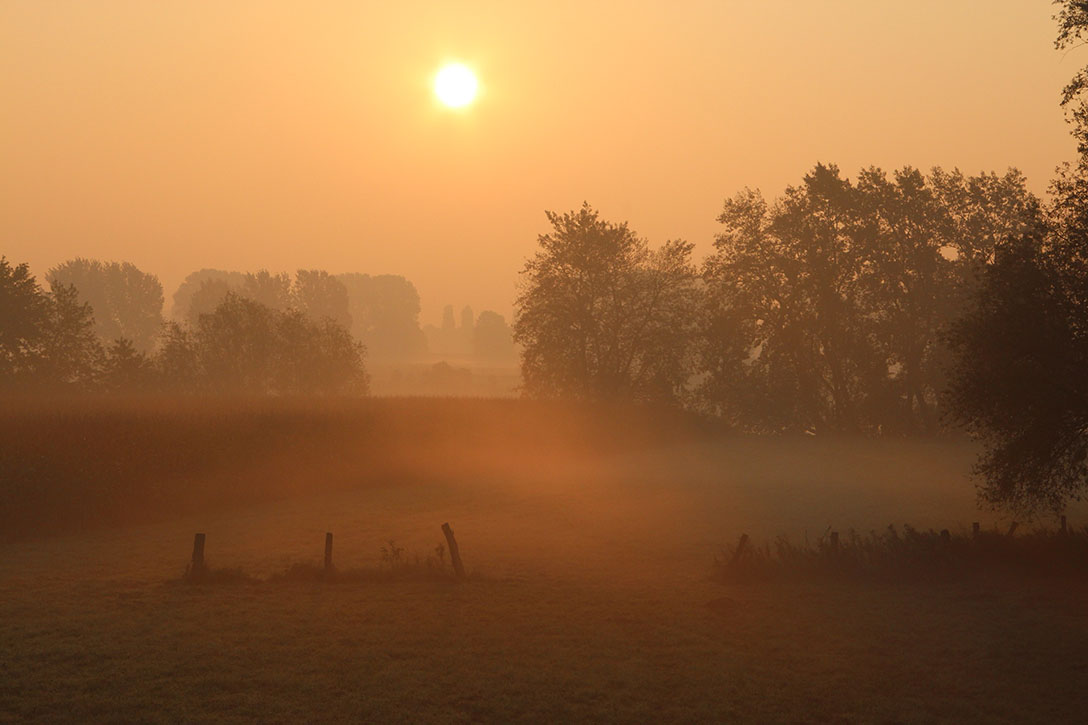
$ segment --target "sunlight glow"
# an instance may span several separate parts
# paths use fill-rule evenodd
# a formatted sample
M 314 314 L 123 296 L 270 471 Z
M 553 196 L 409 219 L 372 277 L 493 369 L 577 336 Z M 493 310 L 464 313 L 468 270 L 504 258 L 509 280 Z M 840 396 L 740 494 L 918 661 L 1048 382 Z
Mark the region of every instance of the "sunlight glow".
M 451 63 L 442 67 L 435 76 L 434 85 L 434 91 L 439 100 L 449 108 L 461 108 L 472 102 L 477 95 L 478 83 L 476 76 L 471 69 L 461 63 Z

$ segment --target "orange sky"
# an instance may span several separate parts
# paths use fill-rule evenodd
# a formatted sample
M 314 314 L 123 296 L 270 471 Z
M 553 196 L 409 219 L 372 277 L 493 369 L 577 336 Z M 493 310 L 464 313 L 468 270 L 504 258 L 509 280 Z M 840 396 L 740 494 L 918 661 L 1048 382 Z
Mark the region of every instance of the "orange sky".
M 852 176 L 861 166 L 958 166 L 969 172 L 1018 166 L 1041 193 L 1054 167 L 1074 152 L 1057 104 L 1060 87 L 1088 58 L 1088 49 L 1064 55 L 1053 49 L 1053 8 L 1047 0 L 808 0 L 434 3 L 145 0 L 4 0 L 0 13 L 0 253 L 42 275 L 49 266 L 76 255 L 130 261 L 161 276 L 168 300 L 183 275 L 196 268 L 351 271 L 405 274 L 421 292 L 424 322 L 437 322 L 445 302 L 510 314 L 517 272 L 546 227 L 543 209 L 568 210 L 587 200 L 612 220 L 626 219 L 653 242 L 683 236 L 708 251 L 722 199 L 749 185 L 774 196 L 818 161 L 836 162 Z M 440 109 L 431 94 L 430 77 L 445 59 L 463 60 L 478 71 L 484 94 L 465 112 Z

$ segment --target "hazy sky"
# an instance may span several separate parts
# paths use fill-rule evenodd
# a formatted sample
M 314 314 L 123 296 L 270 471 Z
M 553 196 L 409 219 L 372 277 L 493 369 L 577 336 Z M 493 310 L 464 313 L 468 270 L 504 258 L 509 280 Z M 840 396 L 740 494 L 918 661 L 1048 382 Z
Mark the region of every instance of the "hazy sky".
M 861 166 L 957 166 L 970 173 L 1018 166 L 1041 193 L 1054 167 L 1074 152 L 1057 104 L 1060 87 L 1088 58 L 1088 49 L 1064 55 L 1053 49 L 1053 7 L 1048 0 L 859 0 L 604 2 L 449 2 L 106 0 L 0 0 L 0 253 L 43 276 L 48 267 L 74 255 L 130 261 L 161 276 L 168 300 L 184 275 L 197 268 L 294 270 L 299 267 L 407 275 L 421 292 L 424 322 L 436 322 L 445 302 L 509 314 L 518 271 L 546 226 L 543 210 L 568 210 L 587 200 L 612 220 L 625 220 L 654 243 L 683 236 L 708 251 L 722 200 L 748 185 L 774 196 L 818 161 L 838 163 L 852 177 Z M 462 60 L 478 72 L 483 95 L 464 112 L 439 108 L 429 85 L 441 62 Z

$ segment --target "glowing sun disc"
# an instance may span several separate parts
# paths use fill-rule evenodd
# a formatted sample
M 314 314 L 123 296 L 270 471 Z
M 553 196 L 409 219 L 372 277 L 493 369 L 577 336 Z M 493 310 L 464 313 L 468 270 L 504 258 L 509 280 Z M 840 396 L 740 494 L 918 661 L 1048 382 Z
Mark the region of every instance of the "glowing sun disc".
M 477 94 L 478 82 L 474 73 L 465 65 L 458 63 L 444 65 L 435 76 L 434 85 L 434 91 L 439 100 L 445 105 L 452 108 L 461 108 L 472 102 Z

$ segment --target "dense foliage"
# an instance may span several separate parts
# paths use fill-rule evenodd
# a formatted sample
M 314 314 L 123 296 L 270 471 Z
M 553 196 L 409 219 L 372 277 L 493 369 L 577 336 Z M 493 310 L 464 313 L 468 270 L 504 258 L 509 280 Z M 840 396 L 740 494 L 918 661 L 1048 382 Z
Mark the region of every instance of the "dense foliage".
M 1045 224 L 1002 240 L 980 272 L 981 284 L 965 316 L 955 325 L 951 337 L 955 356 L 949 397 L 954 417 L 985 445 L 976 469 L 982 478 L 981 496 L 995 506 L 1029 512 L 1042 508 L 1061 510 L 1070 499 L 1080 498 L 1088 487 L 1088 387 L 1084 371 L 1088 370 L 1088 102 L 1088 70 L 1080 70 L 1065 88 L 1062 99 L 1080 155 L 1076 162 L 1062 166 L 1051 186 L 1051 200 L 1045 211 Z M 1057 48 L 1070 49 L 1088 37 L 1088 4 L 1080 0 L 1059 0 Z
M 75 287 L 53 281 L 50 292 L 43 291 L 24 264 L 13 267 L 5 258 L 0 258 L 0 387 L 12 392 L 30 390 L 128 392 L 174 391 L 246 394 L 365 394 L 368 380 L 364 368 L 364 347 L 354 340 L 346 328 L 330 317 L 313 317 L 337 297 L 312 292 L 308 311 L 287 305 L 280 309 L 230 292 L 209 312 L 198 315 L 194 322 L 160 324 L 150 351 L 141 350 L 130 338 L 120 336 L 104 345 L 96 333 L 96 316 L 90 304 L 83 302 Z M 251 276 L 265 290 L 275 287 L 275 276 Z M 320 290 L 330 277 L 313 273 L 309 285 Z
M 525 266 L 514 331 L 521 346 L 525 392 L 535 396 L 648 401 L 696 407 L 741 429 L 759 432 L 935 433 L 940 428 L 949 357 L 947 333 L 977 293 L 979 275 L 1005 241 L 1042 229 L 1041 207 L 1019 172 L 971 176 L 935 169 L 927 175 L 908 167 L 889 176 L 875 167 L 861 171 L 855 182 L 843 177 L 836 166 L 821 164 L 772 203 L 756 191 L 746 191 L 725 202 L 714 252 L 698 270 L 691 260 L 692 245 L 671 241 L 656 251 L 625 224 L 606 222 L 588 205 L 567 214 L 547 213 L 553 230 L 539 238 L 540 250 Z
M 137 349 L 146 352 L 152 348 L 161 330 L 162 322 L 163 292 L 161 283 L 154 275 L 143 272 L 130 263 L 106 262 L 81 258 L 77 258 L 55 266 L 47 272 L 46 279 L 51 285 L 75 287 L 81 302 L 88 304 L 93 309 L 95 333 L 105 345 L 121 337 L 130 340 Z
M 724 226 L 702 271 L 706 284 L 701 350 L 706 377 L 699 388 L 704 405 L 743 428 L 757 430 L 934 432 L 937 428 L 948 351 L 942 336 L 974 294 L 975 278 L 1000 241 L 1040 226 L 1038 204 L 1018 172 L 971 177 L 935 169 L 928 176 L 908 167 L 889 176 L 875 167 L 862 171 L 855 182 L 842 178 L 836 166 L 817 165 L 800 186 L 788 188 L 782 197 L 769 205 L 758 192 L 746 191 L 727 201 L 718 221 Z
M 537 396 L 605 400 L 620 399 L 677 401 L 694 370 L 692 352 L 698 295 L 697 272 L 691 261 L 692 244 L 672 241 L 655 251 L 624 224 L 615 225 L 600 219 L 597 212 L 585 204 L 579 211 L 563 214 L 547 213 L 553 232 L 539 236 L 540 250 L 526 265 L 514 326 L 514 340 L 523 346 L 522 369 L 525 391 Z

